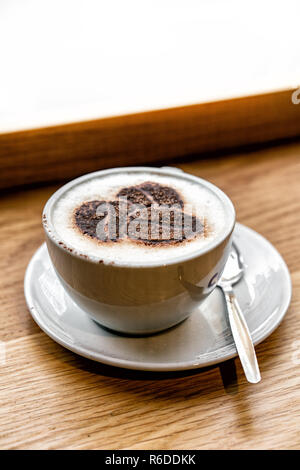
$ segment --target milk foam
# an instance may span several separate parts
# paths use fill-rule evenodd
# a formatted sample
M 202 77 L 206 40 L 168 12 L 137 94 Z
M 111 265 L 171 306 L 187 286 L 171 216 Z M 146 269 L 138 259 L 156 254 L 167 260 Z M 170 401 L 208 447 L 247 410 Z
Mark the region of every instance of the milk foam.
M 84 255 L 98 258 L 106 262 L 114 262 L 118 264 L 124 264 L 138 262 L 165 261 L 195 252 L 211 242 L 224 230 L 226 220 L 224 206 L 218 196 L 211 190 L 193 181 L 180 177 L 158 174 L 150 171 L 143 173 L 139 172 L 117 173 L 96 176 L 74 186 L 62 194 L 56 202 L 52 215 L 52 222 L 59 239 L 69 247 Z M 174 188 L 180 194 L 188 210 L 201 220 L 205 218 L 209 227 L 208 236 L 198 236 L 194 239 L 175 244 L 154 246 L 124 239 L 118 242 L 103 243 L 82 234 L 74 226 L 74 210 L 85 202 L 95 200 L 111 200 L 116 199 L 116 195 L 122 188 L 141 184 L 149 181 Z

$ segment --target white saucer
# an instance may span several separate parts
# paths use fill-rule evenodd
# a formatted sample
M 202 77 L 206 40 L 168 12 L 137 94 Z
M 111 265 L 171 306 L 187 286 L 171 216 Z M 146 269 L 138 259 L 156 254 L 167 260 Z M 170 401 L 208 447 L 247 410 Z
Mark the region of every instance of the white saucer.
M 80 355 L 105 364 L 132 369 L 155 371 L 164 371 L 183 370 L 203 367 L 221 362 L 237 355 L 227 320 L 222 293 L 217 287 L 201 307 L 194 311 L 189 318 L 179 325 L 156 335 L 145 337 L 131 337 L 118 335 L 101 327 L 89 318 L 66 294 L 53 269 L 44 243 L 33 256 L 27 268 L 24 287 L 27 304 L 33 318 L 43 331 L 60 344 Z M 237 224 L 234 233 L 234 240 L 242 254 L 246 265 L 245 276 L 235 287 L 236 294 L 246 318 L 254 343 L 258 344 L 273 332 L 282 320 L 288 308 L 291 298 L 291 282 L 287 266 L 275 248 L 259 234 L 241 224 Z

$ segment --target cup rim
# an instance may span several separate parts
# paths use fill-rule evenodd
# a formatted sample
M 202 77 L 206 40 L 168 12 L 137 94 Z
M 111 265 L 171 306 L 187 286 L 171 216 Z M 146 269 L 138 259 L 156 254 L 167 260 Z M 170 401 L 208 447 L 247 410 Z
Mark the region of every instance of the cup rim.
M 223 242 L 232 232 L 234 228 L 236 220 L 236 213 L 232 202 L 228 196 L 218 187 L 206 180 L 188 173 L 176 167 L 157 167 L 136 166 L 132 167 L 120 167 L 100 170 L 86 174 L 76 178 L 65 184 L 52 194 L 44 206 L 42 217 L 43 226 L 46 234 L 51 241 L 59 248 L 66 252 L 70 255 L 85 261 L 97 264 L 102 263 L 111 266 L 133 268 L 150 268 L 177 264 L 195 259 L 213 250 Z M 149 261 L 122 262 L 105 259 L 103 256 L 87 255 L 81 252 L 72 246 L 68 246 L 68 243 L 58 235 L 52 222 L 51 214 L 53 207 L 62 194 L 78 184 L 93 178 L 99 175 L 104 175 L 129 171 L 132 172 L 150 172 L 165 175 L 180 177 L 198 183 L 207 188 L 217 195 L 223 204 L 230 220 L 224 231 L 202 248 L 196 249 L 187 254 L 172 257 L 170 260 L 166 259 L 162 261 L 157 260 Z

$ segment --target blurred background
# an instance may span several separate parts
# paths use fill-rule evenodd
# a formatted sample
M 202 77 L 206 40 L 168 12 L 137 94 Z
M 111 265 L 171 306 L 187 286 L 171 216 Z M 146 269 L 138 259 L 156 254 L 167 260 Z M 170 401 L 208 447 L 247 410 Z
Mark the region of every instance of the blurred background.
M 300 84 L 299 29 L 299 2 L 295 0 L 240 2 L 236 0 L 192 0 L 185 2 L 174 0 L 143 2 L 135 0 L 122 1 L 76 0 L 2 0 L 0 4 L 0 163 L 1 167 L 0 188 L 46 181 L 63 180 L 95 169 L 121 165 L 160 162 L 180 157 L 197 156 L 222 150 L 294 137 L 300 134 L 299 108 L 291 102 L 291 94 Z

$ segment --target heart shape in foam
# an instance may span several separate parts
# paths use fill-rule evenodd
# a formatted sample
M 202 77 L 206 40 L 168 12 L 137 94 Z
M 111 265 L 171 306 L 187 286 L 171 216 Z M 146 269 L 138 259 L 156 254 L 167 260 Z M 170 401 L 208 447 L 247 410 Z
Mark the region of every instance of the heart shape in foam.
M 126 238 L 130 240 L 148 245 L 169 244 L 179 243 L 196 237 L 200 235 L 206 235 L 207 229 L 205 221 L 200 223 L 199 218 L 184 211 L 184 201 L 178 192 L 170 187 L 150 182 L 146 182 L 139 185 L 122 188 L 116 195 L 116 199 L 110 201 L 96 200 L 85 202 L 74 210 L 74 224 L 81 233 L 99 242 L 116 242 Z

